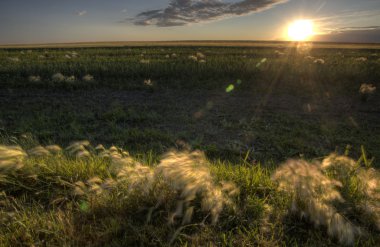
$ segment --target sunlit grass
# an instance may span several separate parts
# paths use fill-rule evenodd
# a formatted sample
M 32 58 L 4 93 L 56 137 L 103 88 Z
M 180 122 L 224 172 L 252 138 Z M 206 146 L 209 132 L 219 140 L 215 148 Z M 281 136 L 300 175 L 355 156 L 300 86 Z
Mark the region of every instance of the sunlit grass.
M 333 246 L 337 244 L 370 246 L 379 241 L 377 231 L 380 216 L 379 205 L 379 172 L 372 168 L 364 150 L 361 158 L 357 162 L 345 156 L 332 155 L 320 162 L 315 161 L 291 160 L 276 169 L 273 163 L 265 168 L 260 165 L 252 166 L 244 159 L 238 164 L 206 160 L 201 152 L 173 151 L 161 157 L 157 162 L 146 164 L 147 159 L 140 159 L 130 156 L 128 152 L 117 147 L 107 149 L 102 146 L 93 147 L 87 142 L 75 142 L 70 147 L 63 149 L 42 146 L 24 151 L 19 147 L 1 146 L 0 158 L 15 169 L 3 169 L 0 185 L 1 215 L 0 244 L 37 245 L 44 244 L 53 245 L 106 245 L 112 243 L 119 245 L 149 244 L 154 241 L 154 245 L 220 243 L 238 245 L 306 245 L 310 243 Z M 293 233 L 301 222 L 308 235 L 289 233 L 288 227 Z M 78 155 L 86 149 L 88 156 Z M 51 151 L 35 153 L 43 149 Z

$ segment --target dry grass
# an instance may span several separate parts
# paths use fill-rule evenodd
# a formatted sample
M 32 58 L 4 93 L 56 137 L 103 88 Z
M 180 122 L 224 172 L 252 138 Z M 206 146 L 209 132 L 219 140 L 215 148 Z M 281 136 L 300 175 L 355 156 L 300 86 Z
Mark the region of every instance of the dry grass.
M 360 230 L 348 221 L 334 206 L 335 202 L 343 203 L 344 201 L 338 189 L 343 185 L 339 181 L 331 179 L 325 175 L 317 164 L 310 163 L 300 160 L 290 160 L 277 169 L 272 178 L 279 183 L 279 189 L 284 190 L 293 195 L 291 206 L 291 211 L 300 215 L 301 218 L 307 218 L 317 226 L 323 225 L 327 227 L 328 234 L 332 237 L 337 237 L 340 243 L 348 245 L 353 245 L 356 236 L 360 233 Z
M 380 231 L 380 175 L 378 171 L 370 167 L 371 163 L 364 154 L 358 162 L 347 157 L 334 154 L 327 157 L 321 162 L 308 162 L 304 160 L 289 160 L 277 168 L 272 174 L 273 188 L 278 185 L 278 190 L 271 191 L 272 184 L 265 188 L 269 194 L 262 196 L 260 191 L 266 175 L 262 168 L 233 168 L 225 164 L 214 165 L 208 161 L 201 151 L 169 151 L 155 164 L 147 164 L 131 156 L 127 151 L 115 146 L 106 149 L 102 144 L 94 147 L 87 141 L 74 142 L 65 149 L 55 145 L 34 147 L 25 151 L 20 146 L 0 146 L 0 170 L 2 174 L 0 185 L 2 190 L 0 210 L 2 217 L 0 230 L 4 235 L 0 239 L 0 243 L 8 243 L 13 238 L 18 243 L 41 243 L 46 240 L 30 227 L 37 227 L 38 224 L 45 229 L 56 229 L 56 234 L 68 234 L 64 239 L 51 232 L 49 243 L 62 244 L 66 243 L 87 244 L 92 240 L 101 245 L 111 242 L 110 234 L 106 239 L 99 239 L 87 228 L 89 224 L 94 226 L 96 234 L 104 231 L 117 232 L 122 230 L 116 226 L 104 225 L 108 220 L 112 219 L 125 227 L 154 227 L 154 231 L 163 231 L 158 238 L 162 241 L 165 234 L 169 244 L 176 243 L 187 227 L 207 227 L 216 231 L 228 230 L 230 234 L 235 234 L 234 245 L 243 245 L 252 233 L 244 232 L 248 224 L 253 226 L 257 235 L 254 243 L 276 245 L 287 238 L 281 230 L 283 217 L 289 212 L 297 215 L 319 229 L 325 229 L 330 238 L 329 243 L 336 241 L 342 245 L 353 245 L 357 243 L 365 243 L 359 238 L 369 238 L 370 243 L 377 243 L 378 239 L 373 237 Z M 12 222 L 15 220 L 23 223 L 27 236 L 25 240 Z M 79 231 L 85 236 L 75 237 L 74 231 Z M 128 217 L 127 224 L 118 221 L 124 217 Z M 275 242 L 269 239 L 275 235 L 280 239 Z M 287 202 L 289 197 L 288 209 L 281 201 Z M 192 240 L 199 243 L 199 235 Z M 146 237 L 145 232 L 138 237 Z M 241 230 L 233 232 L 236 227 Z M 43 208 L 52 208 L 47 211 Z
M 26 157 L 27 155 L 23 149 L 21 147 L 17 146 L 0 146 L 0 170 L 3 174 L 5 172 L 9 172 L 20 169 L 24 166 L 23 161 Z
M 252 212 L 252 203 L 257 199 L 257 215 L 262 215 L 253 223 L 257 229 L 257 243 L 279 244 L 265 239 L 276 234 L 281 237 L 282 212 L 281 205 L 276 203 L 284 196 L 290 198 L 289 211 L 310 222 L 317 230 L 324 226 L 332 242 L 335 238 L 339 244 L 350 246 L 380 230 L 380 175 L 378 171 L 370 167 L 368 159 L 364 156 L 358 161 L 334 154 L 327 157 L 321 162 L 308 162 L 304 160 L 289 160 L 275 170 L 272 177 L 279 190 L 261 198 L 257 193 L 247 194 L 250 182 L 244 173 L 234 178 L 236 169 L 231 170 L 225 165 L 216 166 L 208 162 L 204 154 L 199 151 L 171 151 L 162 156 L 156 165 L 149 165 L 137 160 L 123 149 L 113 146 L 107 149 L 102 144 L 94 147 L 87 141 L 74 142 L 64 150 L 56 145 L 34 147 L 25 151 L 20 146 L 0 146 L 1 189 L 0 208 L 2 226 L 0 230 L 4 235 L 0 242 L 5 243 L 12 237 L 18 243 L 40 243 L 36 239 L 40 238 L 36 231 L 27 227 L 37 227 L 44 219 L 56 230 L 51 236 L 57 245 L 74 241 L 90 243 L 84 239 L 77 238 L 73 235 L 80 216 L 82 224 L 86 224 L 86 214 L 98 218 L 93 224 L 99 224 L 106 213 L 120 218 L 126 209 L 130 218 L 135 216 L 134 220 L 144 219 L 145 226 L 157 223 L 157 217 L 166 221 L 166 225 L 161 221 L 155 229 L 176 229 L 169 236 L 170 243 L 175 243 L 187 226 L 198 225 L 228 228 L 234 226 L 231 222 L 243 217 L 239 223 L 244 225 L 251 216 L 246 214 Z M 5 229 L 14 229 L 13 219 L 24 223 L 28 238 L 23 239 L 19 231 L 10 232 Z M 32 192 L 35 201 L 33 208 L 29 208 L 23 198 Z M 44 211 L 41 203 L 46 200 L 50 206 L 57 207 L 58 212 Z M 235 245 L 242 245 L 248 235 L 236 234 Z M 80 231 L 95 241 L 109 241 L 97 239 L 85 227 Z M 257 168 L 253 176 L 263 176 L 263 171 Z M 58 236 L 63 233 L 68 234 L 65 239 Z M 24 197 L 17 196 L 23 190 Z M 85 179 L 74 179 L 83 175 Z M 258 191 L 260 187 L 256 187 L 251 191 Z M 4 187 L 5 184 L 11 184 L 11 187 Z M 367 166 L 360 165 L 363 160 Z M 46 227 L 46 222 L 39 226 Z
M 224 183 L 220 185 L 215 183 L 205 158 L 204 154 L 198 151 L 199 152 L 186 153 L 170 152 L 165 155 L 155 171 L 156 175 L 161 175 L 163 179 L 171 188 L 179 193 L 180 199 L 177 204 L 177 208 L 175 212 L 170 215 L 170 222 L 174 222 L 174 218 L 183 216 L 182 224 L 190 223 L 193 212 L 193 206 L 190 205 L 196 198 L 198 195 L 201 199 L 201 207 L 202 211 L 210 212 L 213 225 L 217 222 L 219 216 L 225 205 L 231 206 L 233 204 L 230 198 L 238 193 L 238 190 L 233 183 Z
M 306 218 L 312 222 L 317 226 L 322 225 L 327 227 L 327 231 L 330 236 L 338 239 L 341 244 L 348 245 L 354 245 L 358 237 L 369 234 L 363 229 L 368 226 L 358 226 L 356 222 L 349 221 L 348 216 L 352 215 L 356 218 L 360 218 L 357 212 L 362 213 L 368 219 L 371 224 L 379 229 L 380 195 L 380 186 L 379 182 L 380 175 L 375 169 L 371 168 L 360 167 L 359 163 L 345 156 L 340 156 L 333 154 L 324 159 L 321 163 L 316 162 L 312 163 L 301 160 L 289 160 L 277 169 L 272 178 L 278 183 L 278 188 L 292 194 L 291 211 L 297 214 L 302 218 Z M 352 205 L 348 210 L 345 205 Z M 351 188 L 355 188 L 354 192 Z

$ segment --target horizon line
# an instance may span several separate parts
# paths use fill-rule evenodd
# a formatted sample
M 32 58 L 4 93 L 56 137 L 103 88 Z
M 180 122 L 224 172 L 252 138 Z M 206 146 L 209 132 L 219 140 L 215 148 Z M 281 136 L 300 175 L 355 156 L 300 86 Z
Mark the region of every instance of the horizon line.
M 103 45 L 105 46 L 109 45 L 110 46 L 128 46 L 129 43 L 132 46 L 139 46 L 143 45 L 154 46 L 154 44 L 160 44 L 166 46 L 170 46 L 171 44 L 182 43 L 183 46 L 189 46 L 193 43 L 204 43 L 203 45 L 207 46 L 216 45 L 220 43 L 254 43 L 258 44 L 262 43 L 267 45 L 276 44 L 297 44 L 301 43 L 310 44 L 318 44 L 322 45 L 326 44 L 337 45 L 358 45 L 379 46 L 380 49 L 380 42 L 347 42 L 325 41 L 299 41 L 277 40 L 220 40 L 200 39 L 198 40 L 160 40 L 150 41 L 146 40 L 124 41 L 83 41 L 61 42 L 46 42 L 16 43 L 0 43 L 0 48 L 20 48 L 24 47 L 37 48 L 49 48 L 68 46 L 73 47 L 77 46 L 82 47 L 91 47 L 92 45 L 99 46 Z

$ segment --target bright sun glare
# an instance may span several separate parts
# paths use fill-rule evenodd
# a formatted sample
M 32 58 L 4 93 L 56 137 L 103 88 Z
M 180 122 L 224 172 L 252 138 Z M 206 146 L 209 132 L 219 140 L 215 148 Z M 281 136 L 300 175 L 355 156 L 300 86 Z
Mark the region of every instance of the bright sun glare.
M 310 20 L 296 20 L 289 25 L 288 30 L 288 38 L 293 41 L 305 41 L 309 39 L 313 36 L 314 32 L 313 27 L 313 22 Z

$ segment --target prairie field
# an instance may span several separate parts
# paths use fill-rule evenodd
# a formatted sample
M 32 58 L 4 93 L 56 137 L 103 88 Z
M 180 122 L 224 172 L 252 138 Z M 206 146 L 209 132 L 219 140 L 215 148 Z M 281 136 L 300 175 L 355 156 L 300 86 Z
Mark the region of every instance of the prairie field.
M 380 246 L 380 73 L 380 47 L 376 45 L 262 42 L 207 42 L 116 43 L 19 46 L 1 46 L 0 55 L 0 246 Z

